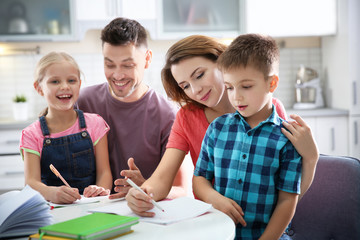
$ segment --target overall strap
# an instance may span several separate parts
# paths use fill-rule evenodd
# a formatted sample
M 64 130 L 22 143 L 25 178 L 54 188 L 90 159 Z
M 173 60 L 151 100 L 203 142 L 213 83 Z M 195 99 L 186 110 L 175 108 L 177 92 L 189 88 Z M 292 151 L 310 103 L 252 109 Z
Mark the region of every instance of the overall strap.
M 49 129 L 48 129 L 46 121 L 45 116 L 41 116 L 39 119 L 42 132 L 44 136 L 49 136 L 50 134 Z
M 79 125 L 80 129 L 84 129 L 86 128 L 86 124 L 83 112 L 81 110 L 77 109 L 74 110 L 77 112 L 79 120 Z

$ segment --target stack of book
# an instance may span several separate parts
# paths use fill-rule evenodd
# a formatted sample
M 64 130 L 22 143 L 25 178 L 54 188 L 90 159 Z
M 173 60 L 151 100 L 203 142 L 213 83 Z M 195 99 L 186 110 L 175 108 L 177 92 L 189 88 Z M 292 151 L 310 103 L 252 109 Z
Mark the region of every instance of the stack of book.
M 33 240 L 42 238 L 43 239 L 80 239 L 89 240 L 106 239 L 120 236 L 132 232 L 131 227 L 139 222 L 139 218 L 137 217 L 123 216 L 111 214 L 103 213 L 93 213 L 91 214 L 76 218 L 66 221 L 43 227 L 39 228 L 39 233 L 30 236 L 29 239 Z

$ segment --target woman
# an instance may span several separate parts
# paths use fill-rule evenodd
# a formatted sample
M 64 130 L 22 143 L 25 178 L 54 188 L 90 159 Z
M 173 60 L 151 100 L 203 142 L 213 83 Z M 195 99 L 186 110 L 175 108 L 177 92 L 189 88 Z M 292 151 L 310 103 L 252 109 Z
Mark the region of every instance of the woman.
M 236 111 L 229 102 L 223 81 L 222 75 L 216 64 L 217 59 L 227 47 L 214 39 L 206 36 L 196 35 L 184 38 L 173 45 L 167 52 L 165 65 L 162 71 L 162 81 L 167 95 L 174 101 L 180 104 L 181 108 L 178 112 L 168 141 L 167 148 L 159 165 L 151 177 L 140 187 L 157 201 L 167 197 L 173 182 L 182 162 L 189 150 L 194 166 L 198 158 L 202 140 L 209 125 L 214 119 L 224 114 Z M 298 115 L 290 115 L 297 122 L 283 123 L 287 129 L 282 129 L 283 134 L 288 137 L 299 153 L 303 158 L 301 193 L 300 198 L 310 186 L 313 178 L 318 157 L 318 150 L 311 133 L 310 129 Z M 149 198 L 134 189 L 130 189 L 126 197 L 129 207 L 138 215 L 151 217 L 155 214 L 147 211 L 153 208 Z M 287 118 L 282 104 L 275 98 L 273 102 L 280 117 Z

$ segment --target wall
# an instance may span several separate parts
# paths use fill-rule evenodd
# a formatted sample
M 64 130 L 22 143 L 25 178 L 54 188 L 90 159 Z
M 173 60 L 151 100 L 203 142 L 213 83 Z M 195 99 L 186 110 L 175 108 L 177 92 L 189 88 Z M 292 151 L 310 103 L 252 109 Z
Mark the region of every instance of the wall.
M 345 96 L 350 96 L 351 94 L 350 84 L 348 84 L 349 74 L 349 50 L 349 40 L 348 36 L 349 34 L 347 26 L 349 25 L 348 12 L 348 1 L 338 1 L 338 5 L 337 9 L 338 13 L 338 31 L 336 36 L 328 36 L 322 38 L 321 43 L 322 47 L 323 71 L 327 85 L 326 93 L 327 93 L 329 104 L 335 108 L 348 109 L 351 104 L 350 101 L 351 97 L 342 97 Z
M 46 105 L 42 97 L 37 94 L 33 88 L 33 74 L 36 63 L 43 55 L 53 50 L 60 51 L 65 51 L 69 53 L 77 60 L 85 77 L 82 87 L 106 81 L 103 71 L 103 61 L 101 51 L 100 30 L 92 30 L 87 32 L 84 38 L 81 42 L 18 43 L 0 43 L 0 47 L 16 49 L 33 48 L 40 45 L 40 54 L 28 53 L 21 53 L 3 56 L 0 55 L 0 121 L 10 121 L 13 119 L 12 114 L 12 99 L 15 94 L 25 94 L 29 100 L 29 110 L 31 119 L 35 119 L 37 115 Z M 297 70 L 301 64 L 316 69 L 322 78 L 321 70 L 322 66 L 320 38 L 315 37 L 313 38 L 299 38 L 277 39 L 282 47 L 280 51 L 280 84 L 275 93 L 275 97 L 279 98 L 284 104 L 286 108 L 291 108 L 294 102 L 294 88 L 295 78 Z M 156 90 L 165 95 L 160 78 L 160 72 L 164 62 L 165 55 L 167 50 L 175 41 L 156 41 L 150 40 L 149 45 L 153 52 L 153 60 L 150 68 L 145 72 L 145 82 Z

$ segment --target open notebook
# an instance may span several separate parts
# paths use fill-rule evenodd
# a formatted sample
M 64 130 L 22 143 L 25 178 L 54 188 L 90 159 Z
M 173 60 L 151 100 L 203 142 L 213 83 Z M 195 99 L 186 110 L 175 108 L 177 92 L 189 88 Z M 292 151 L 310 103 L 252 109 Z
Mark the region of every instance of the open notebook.
M 140 217 L 140 221 L 161 224 L 169 224 L 180 221 L 196 217 L 205 213 L 212 209 L 212 205 L 189 197 L 183 197 L 172 200 L 156 202 L 164 209 L 164 213 L 155 207 L 150 211 L 155 213 L 155 217 L 151 218 L 147 217 Z M 124 200 L 122 201 L 110 203 L 105 206 L 89 209 L 89 212 L 96 212 L 111 213 L 120 215 L 131 216 L 137 216 L 127 205 L 127 201 Z
M 50 213 L 50 209 L 42 195 L 27 185 L 20 191 L 14 190 L 0 195 L 0 238 L 6 238 L 18 236 L 26 236 L 37 232 L 38 228 L 53 223 L 52 216 Z

